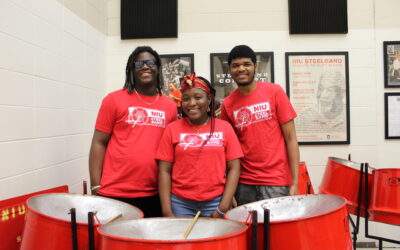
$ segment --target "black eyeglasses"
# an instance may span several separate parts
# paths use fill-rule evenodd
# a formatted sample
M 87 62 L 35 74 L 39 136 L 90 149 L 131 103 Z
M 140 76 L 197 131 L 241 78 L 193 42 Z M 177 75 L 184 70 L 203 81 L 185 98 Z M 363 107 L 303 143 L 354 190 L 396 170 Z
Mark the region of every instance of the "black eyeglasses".
M 156 65 L 156 62 L 153 60 L 149 60 L 145 61 L 135 61 L 134 64 L 135 68 L 139 69 L 143 67 L 145 63 L 149 68 L 150 68 Z

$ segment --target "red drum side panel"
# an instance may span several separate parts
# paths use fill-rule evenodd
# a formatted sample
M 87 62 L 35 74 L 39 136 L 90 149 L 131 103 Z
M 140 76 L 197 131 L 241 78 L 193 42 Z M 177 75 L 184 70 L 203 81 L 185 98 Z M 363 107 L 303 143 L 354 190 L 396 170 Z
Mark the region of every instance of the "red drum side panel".
M 400 225 L 400 169 L 377 169 L 373 171 L 374 178 L 370 202 L 369 212 L 371 220 L 381 222 Z
M 126 250 L 136 249 L 145 250 L 195 250 L 246 250 L 246 240 L 247 242 L 246 231 L 248 230 L 244 230 L 243 232 L 232 237 L 221 236 L 208 239 L 195 240 L 179 241 L 167 241 L 153 240 L 155 241 L 147 240 L 139 240 L 131 239 L 121 240 L 121 238 L 117 238 L 104 235 L 100 234 L 100 242 L 101 246 L 100 250 L 107 250 L 111 249 Z
M 303 195 L 307 194 L 307 184 L 309 181 L 310 185 L 310 194 L 314 194 L 314 190 L 311 182 L 310 177 L 307 170 L 306 163 L 304 162 L 300 162 L 299 165 L 299 169 L 298 188 L 298 195 Z
M 72 241 L 71 224 L 55 218 L 53 218 L 40 214 L 28 207 L 28 210 L 26 216 L 26 222 L 23 234 L 23 240 L 21 246 L 21 250 L 40 250 L 47 249 L 68 250 L 72 250 Z M 88 249 L 88 228 L 86 224 L 77 223 L 78 249 Z M 99 237 L 97 232 L 95 229 L 95 246 L 98 246 L 99 242 Z
M 334 161 L 332 159 L 328 159 L 323 178 L 320 187 L 319 186 L 320 193 L 327 194 L 338 195 L 343 197 L 348 200 L 348 207 L 349 213 L 355 214 L 357 213 L 358 199 L 358 195 L 360 175 L 360 171 L 356 169 L 342 164 Z M 363 184 L 362 189 L 362 198 L 361 207 L 362 208 L 365 208 L 364 203 L 365 205 L 364 192 L 365 188 Z M 369 173 L 368 178 L 369 187 L 373 180 L 373 175 Z M 364 216 L 364 212 L 361 208 L 361 211 L 361 216 Z M 370 195 L 372 193 L 369 191 Z
M 270 250 L 322 250 L 351 250 L 353 249 L 351 236 L 349 230 L 349 223 L 346 208 L 342 207 L 341 209 L 328 214 L 323 215 L 316 217 L 287 222 L 272 222 L 270 225 Z M 264 223 L 259 223 L 257 228 L 258 232 L 258 250 L 264 250 Z M 247 235 L 247 250 L 252 250 L 252 229 L 250 225 Z

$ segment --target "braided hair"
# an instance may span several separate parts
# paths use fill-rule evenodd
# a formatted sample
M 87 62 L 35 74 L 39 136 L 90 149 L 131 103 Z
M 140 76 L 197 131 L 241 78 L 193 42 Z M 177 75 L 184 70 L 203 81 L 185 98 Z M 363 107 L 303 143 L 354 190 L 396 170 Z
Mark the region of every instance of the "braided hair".
M 134 63 L 140 53 L 144 52 L 148 52 L 154 56 L 156 60 L 156 64 L 158 69 L 157 86 L 156 86 L 159 93 L 160 94 L 161 94 L 161 90 L 163 86 L 162 75 L 161 64 L 161 60 L 157 52 L 150 47 L 148 46 L 138 46 L 131 54 L 128 59 L 128 60 L 125 73 L 126 73 L 125 85 L 124 83 L 123 89 L 127 89 L 127 90 L 129 94 L 133 93 L 133 92 L 135 88 L 135 84 L 133 75 L 132 70 L 134 67 Z

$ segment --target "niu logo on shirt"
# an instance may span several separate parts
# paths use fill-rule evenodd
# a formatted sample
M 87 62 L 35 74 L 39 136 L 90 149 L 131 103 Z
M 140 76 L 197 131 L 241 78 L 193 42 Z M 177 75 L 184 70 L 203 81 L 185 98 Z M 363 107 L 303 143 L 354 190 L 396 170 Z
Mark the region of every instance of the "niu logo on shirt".
M 259 103 L 254 105 L 243 107 L 238 110 L 236 110 L 233 112 L 235 123 L 235 127 L 242 128 L 247 126 L 251 124 L 266 120 L 272 119 L 272 115 L 269 102 L 262 102 L 264 103 Z
M 137 125 L 147 125 L 166 128 L 165 127 L 165 112 L 163 111 L 158 110 L 139 107 L 128 107 L 128 116 L 126 122 L 134 127 Z
M 179 145 L 184 147 L 184 151 L 185 150 L 189 147 L 200 147 L 204 145 L 205 146 L 222 146 L 223 144 L 223 133 L 221 132 L 214 132 L 210 137 L 209 133 L 194 134 L 192 133 L 181 133 L 180 136 L 180 141 Z M 204 144 L 207 139 L 209 140 L 206 142 L 208 143 Z

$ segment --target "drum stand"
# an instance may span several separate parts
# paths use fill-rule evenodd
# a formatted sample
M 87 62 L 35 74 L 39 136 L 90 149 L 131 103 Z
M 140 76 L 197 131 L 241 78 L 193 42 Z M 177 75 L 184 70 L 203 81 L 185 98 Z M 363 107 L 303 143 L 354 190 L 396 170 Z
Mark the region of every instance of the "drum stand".
M 264 234 L 263 232 L 264 239 L 263 244 L 264 242 L 264 250 L 270 250 L 270 210 L 268 209 L 264 209 Z M 252 250 L 258 250 L 258 215 L 256 210 L 254 210 L 249 213 L 251 213 L 252 223 Z
M 370 235 L 368 232 L 368 218 L 369 216 L 367 208 L 369 207 L 369 202 L 368 189 L 369 191 L 368 182 L 368 163 L 362 163 L 361 166 L 362 169 L 364 167 L 365 174 L 364 178 L 365 184 L 365 211 L 364 209 L 365 215 L 365 237 L 377 240 L 379 241 L 379 250 L 382 250 L 382 242 L 384 241 L 397 244 L 400 244 L 400 241 L 395 240 L 386 238 L 380 236 Z M 362 171 L 359 172 L 361 172 L 360 175 L 362 175 Z M 361 187 L 361 183 L 360 181 L 360 185 Z
M 351 217 L 349 213 L 348 217 L 350 222 L 353 228 L 353 233 L 352 231 L 353 237 L 353 249 L 356 250 L 357 246 L 356 247 L 357 240 L 357 236 L 359 232 L 360 221 L 361 209 L 362 190 L 363 174 L 363 164 L 361 164 L 360 169 L 359 186 L 358 195 L 357 197 L 358 203 L 356 211 L 357 211 L 356 218 L 356 222 L 355 224 Z M 350 154 L 349 156 L 349 161 L 350 159 Z
M 78 250 L 78 239 L 76 217 L 76 211 L 75 207 L 70 209 L 71 221 L 72 243 L 72 249 L 74 250 Z M 95 249 L 94 242 L 94 218 L 95 212 L 88 212 L 88 242 L 89 250 L 93 250 Z

